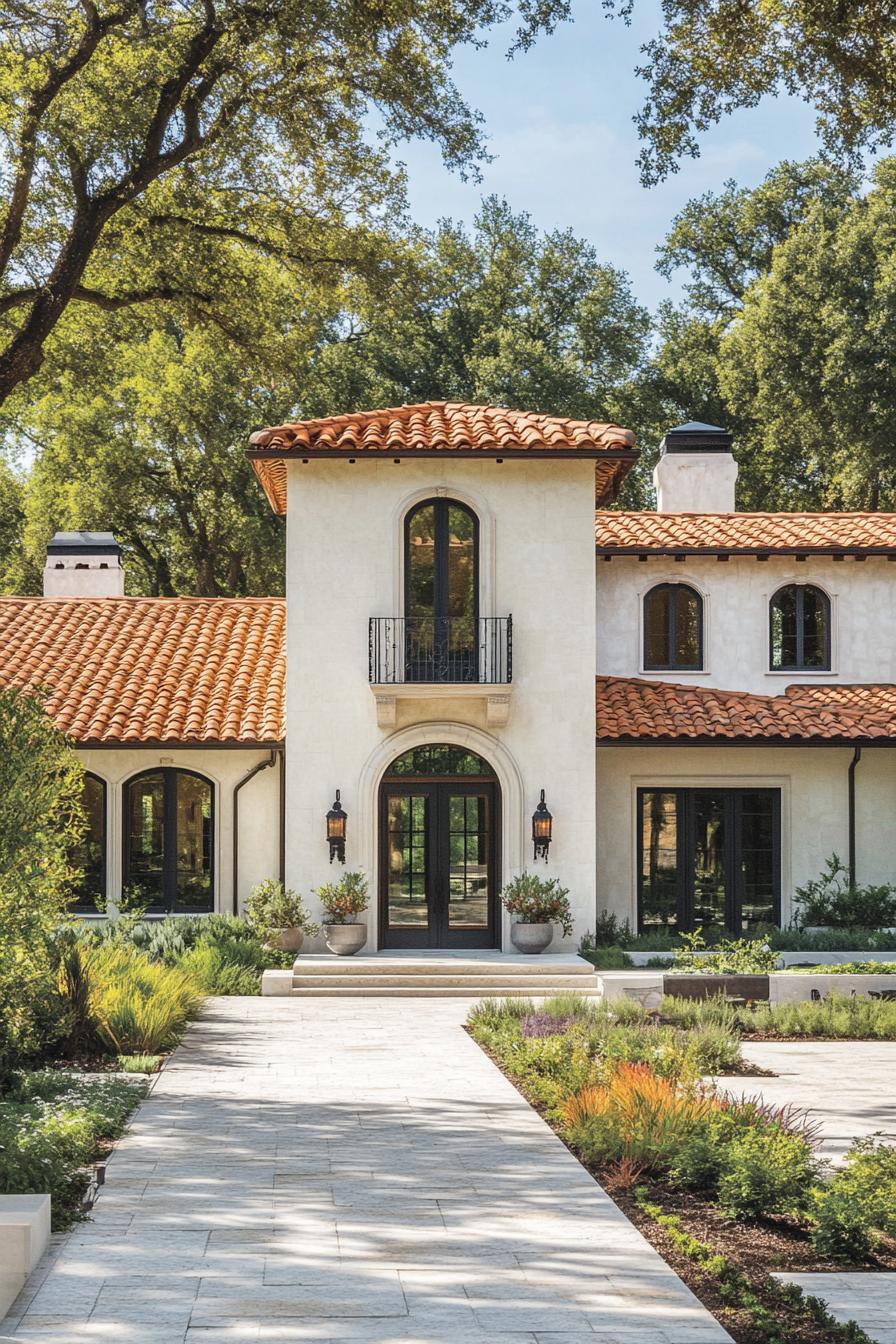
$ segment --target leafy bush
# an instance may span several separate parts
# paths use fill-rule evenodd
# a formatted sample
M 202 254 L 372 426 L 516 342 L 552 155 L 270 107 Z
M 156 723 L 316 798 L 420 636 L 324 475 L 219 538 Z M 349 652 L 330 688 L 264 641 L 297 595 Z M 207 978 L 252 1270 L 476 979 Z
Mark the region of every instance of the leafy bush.
M 818 1001 L 769 1003 L 755 1003 L 751 1007 L 737 1009 L 738 1026 L 743 1032 L 753 1031 L 785 1037 L 813 1037 L 833 1039 L 896 1040 L 896 1002 L 832 994 Z
M 158 1053 L 170 1049 L 177 1043 L 188 1020 L 197 1011 L 202 991 L 193 977 L 181 969 L 155 963 L 133 948 L 111 942 L 101 942 L 91 946 L 86 943 L 80 951 L 80 974 L 85 977 L 90 1029 L 103 1047 L 113 1054 Z
M 368 880 L 362 872 L 348 872 L 343 874 L 338 883 L 334 884 L 330 883 L 322 885 L 316 893 L 325 913 L 325 923 L 332 925 L 342 925 L 356 922 L 353 917 L 367 910 L 369 902 L 368 893 Z
M 664 996 L 660 1008 L 660 1015 L 663 1020 L 681 1028 L 689 1030 L 699 1026 L 709 1025 L 723 1028 L 733 1034 L 736 1030 L 738 1018 L 735 1008 L 722 993 L 703 999 L 689 999 L 676 996 Z
M 825 925 L 837 927 L 863 926 L 868 928 L 896 925 L 896 888 L 889 884 L 858 886 L 851 883 L 849 873 L 837 855 L 833 854 L 828 860 L 824 871 L 820 877 L 794 890 L 794 904 L 798 913 L 796 922 L 802 925 Z
M 282 882 L 269 879 L 254 885 L 246 904 L 246 920 L 261 940 L 271 940 L 279 931 L 287 929 L 299 929 L 309 936 L 316 936 L 320 931 L 319 926 L 313 922 L 301 896 L 290 889 L 285 889 Z
M 628 919 L 622 920 L 605 909 L 597 918 L 594 933 L 586 932 L 580 941 L 579 952 L 584 956 L 598 948 L 607 948 L 619 946 L 627 942 L 633 935 Z
M 559 924 L 565 937 L 573 933 L 573 922 L 568 890 L 562 887 L 556 878 L 544 879 L 525 871 L 509 881 L 501 893 L 501 903 L 509 913 L 518 917 L 519 922 L 534 924 Z
M 879 928 L 854 926 L 841 928 L 823 928 L 814 933 L 795 928 L 782 929 L 770 925 L 755 927 L 755 937 L 767 943 L 775 951 L 896 951 L 896 934 Z M 686 935 L 667 932 L 652 932 L 622 939 L 623 951 L 649 951 L 673 953 Z M 726 938 L 725 932 L 716 928 L 702 931 L 707 947 L 713 947 Z
M 579 949 L 580 954 L 598 970 L 610 970 L 625 969 L 633 965 L 632 958 L 619 946 L 597 946 L 587 947 L 583 938 L 583 942 Z
M 811 1236 L 814 1247 L 823 1255 L 852 1260 L 862 1259 L 872 1252 L 881 1234 L 896 1235 L 896 1149 L 871 1138 L 857 1141 L 845 1156 L 844 1163 L 827 1186 L 816 1192 L 815 1223 Z
M 121 1072 L 139 1074 L 155 1074 L 159 1069 L 164 1056 L 143 1054 L 144 1055 L 119 1055 L 116 1060 L 117 1067 Z
M 78 1214 L 78 1203 L 86 1182 L 82 1168 L 101 1154 L 101 1145 L 121 1135 L 128 1116 L 145 1091 L 145 1084 L 117 1079 L 87 1080 L 82 1075 L 46 1070 L 18 1076 L 0 1103 L 0 1193 L 51 1193 L 54 1230 L 63 1230 Z
M 66 915 L 69 899 L 80 876 L 73 859 L 86 825 L 82 807 L 83 771 L 71 747 L 45 714 L 42 697 L 3 687 L 0 691 L 0 1081 L 27 1058 L 43 1055 L 65 1034 L 66 1020 L 57 990 L 58 952 L 55 934 Z
M 706 951 L 706 943 L 700 928 L 692 933 L 681 935 L 681 943 L 674 951 L 674 971 L 681 972 L 711 974 L 769 974 L 777 968 L 778 955 L 765 940 L 727 939 L 720 940 L 712 951 Z
M 830 974 L 896 974 L 896 962 L 864 961 L 860 962 L 842 963 L 822 966 L 823 973 Z
M 724 1159 L 718 1179 L 717 1196 L 721 1208 L 730 1218 L 753 1219 L 774 1213 L 791 1214 L 807 1208 L 819 1170 L 810 1145 L 804 1136 L 777 1126 L 752 1123 L 740 1128 L 725 1146 Z
M 211 995 L 257 995 L 260 991 L 262 973 L 270 963 L 270 958 L 259 943 L 247 940 L 219 941 L 212 942 L 200 941 L 179 960 L 179 968 L 193 978 L 202 992 Z
M 669 1079 L 660 1078 L 644 1064 L 620 1063 L 605 1085 L 585 1086 L 565 1102 L 562 1113 L 567 1138 L 588 1162 L 602 1163 L 623 1161 L 642 1172 L 661 1173 L 666 1171 L 687 1138 L 707 1125 L 716 1103 L 707 1095 Z

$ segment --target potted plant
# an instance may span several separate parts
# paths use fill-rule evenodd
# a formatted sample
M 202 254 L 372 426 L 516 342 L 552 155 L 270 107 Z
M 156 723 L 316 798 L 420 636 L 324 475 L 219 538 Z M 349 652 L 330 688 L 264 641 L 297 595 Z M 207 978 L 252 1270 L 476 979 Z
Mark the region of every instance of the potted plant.
M 559 924 L 565 937 L 573 932 L 573 922 L 567 889 L 561 887 L 557 878 L 542 879 L 525 871 L 507 883 L 501 893 L 501 900 L 505 909 L 518 918 L 511 926 L 511 940 L 519 952 L 538 955 L 548 947 L 553 937 L 553 924 Z
M 278 881 L 268 879 L 254 885 L 246 904 L 245 913 L 247 921 L 266 946 L 299 953 L 303 944 L 305 935 L 314 936 L 320 932 L 319 926 L 312 921 L 301 897 Z
M 325 918 L 323 926 L 327 947 L 337 955 L 345 956 L 352 955 L 364 947 L 367 937 L 366 923 L 357 922 L 354 917 L 366 911 L 368 904 L 368 880 L 362 872 L 346 872 L 337 883 L 327 883 L 320 887 L 316 893 L 323 908 Z

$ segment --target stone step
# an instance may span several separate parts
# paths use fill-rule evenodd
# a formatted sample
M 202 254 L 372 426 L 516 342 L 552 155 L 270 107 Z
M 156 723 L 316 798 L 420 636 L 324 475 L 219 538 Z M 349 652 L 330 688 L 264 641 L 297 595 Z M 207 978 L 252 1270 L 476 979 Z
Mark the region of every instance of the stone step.
M 508 985 L 522 993 L 543 992 L 545 986 L 549 986 L 551 992 L 580 991 L 589 988 L 596 977 L 545 973 L 539 976 L 505 978 L 499 974 L 490 976 L 442 975 L 424 981 L 418 976 L 405 976 L 394 972 L 373 977 L 364 975 L 357 976 L 346 970 L 344 974 L 310 975 L 293 975 L 294 988 L 351 988 L 375 993 L 386 988 L 455 988 L 477 993 L 491 993 L 493 986 L 499 986 L 498 992 L 503 992 L 502 987 Z
M 525 997 L 542 998 L 562 991 L 550 985 L 539 983 L 528 988 L 520 985 L 519 980 L 501 985 L 489 985 L 475 988 L 446 985 L 421 985 L 415 984 L 398 987 L 366 983 L 362 986 L 345 987 L 322 982 L 312 985 L 305 984 L 291 989 L 290 995 L 304 997 L 413 997 L 424 998 L 447 997 L 460 997 L 480 1000 L 485 997 Z M 576 991 L 586 997 L 600 997 L 599 987 L 590 985 L 580 988 Z
M 395 975 L 431 978 L 461 975 L 479 978 L 539 977 L 547 974 L 588 977 L 595 975 L 595 969 L 590 963 L 576 956 L 501 958 L 466 958 L 462 957 L 426 958 L 379 956 L 346 958 L 323 954 L 299 956 L 293 965 L 293 973 L 298 976 L 325 976 L 346 974 L 375 977 Z

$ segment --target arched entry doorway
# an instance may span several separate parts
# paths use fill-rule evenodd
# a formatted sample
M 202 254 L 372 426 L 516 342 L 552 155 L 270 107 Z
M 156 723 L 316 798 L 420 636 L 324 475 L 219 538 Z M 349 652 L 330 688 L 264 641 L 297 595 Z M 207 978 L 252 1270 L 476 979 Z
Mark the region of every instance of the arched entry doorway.
M 500 787 L 494 771 L 482 757 L 460 746 L 441 743 L 418 746 L 397 757 L 386 770 L 379 791 L 379 941 L 382 948 L 492 948 L 498 943 L 497 895 L 499 882 Z

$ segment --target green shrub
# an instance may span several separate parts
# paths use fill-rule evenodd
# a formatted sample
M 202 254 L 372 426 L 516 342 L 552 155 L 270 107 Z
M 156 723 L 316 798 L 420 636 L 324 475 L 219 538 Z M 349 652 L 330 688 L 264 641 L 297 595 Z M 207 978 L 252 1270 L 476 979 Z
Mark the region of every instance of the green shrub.
M 201 997 L 201 988 L 193 977 L 181 969 L 150 962 L 147 957 L 132 948 L 111 943 L 103 943 L 84 950 L 81 958 L 90 981 L 89 1005 L 90 1017 L 99 1042 L 112 1054 L 160 1053 L 173 1047 L 178 1041 L 188 1020 L 197 1012 Z
M 821 1254 L 854 1261 L 863 1258 L 872 1252 L 881 1234 L 896 1235 L 896 1149 L 870 1138 L 856 1142 L 846 1155 L 843 1166 L 835 1173 L 829 1185 L 817 1191 L 814 1213 L 815 1221 L 811 1237 L 814 1246 Z
M 714 1191 L 717 1186 L 725 1158 L 725 1151 L 721 1141 L 719 1128 L 710 1122 L 686 1135 L 671 1158 L 669 1166 L 669 1176 L 672 1183 L 689 1190 Z
M 736 1010 L 740 1030 L 791 1037 L 814 1037 L 832 1039 L 896 1040 L 896 1001 L 881 1000 L 833 994 L 817 1001 L 770 1003 L 756 1003 L 749 1007 Z
M 573 933 L 573 922 L 568 890 L 562 887 L 557 878 L 543 879 L 524 871 L 505 885 L 500 894 L 501 903 L 510 914 L 516 915 L 519 922 L 537 924 L 558 924 L 566 937 Z
M 592 948 L 580 947 L 580 954 L 598 970 L 612 970 L 625 969 L 633 965 L 632 958 L 619 946 L 597 946 Z
M 798 913 L 796 922 L 802 925 L 822 925 L 838 927 L 864 926 L 869 928 L 896 925 L 896 888 L 889 884 L 858 886 L 850 882 L 849 870 L 834 853 L 829 859 L 821 876 L 794 890 L 794 905 Z
M 119 1071 L 127 1073 L 142 1074 L 155 1074 L 159 1069 L 164 1056 L 143 1054 L 144 1055 L 119 1055 L 116 1060 L 116 1064 Z
M 256 940 L 222 940 L 214 942 L 200 941 L 180 959 L 179 968 L 193 978 L 206 995 L 257 995 L 260 991 L 262 973 L 271 963 L 270 953 Z
M 50 1193 L 54 1230 L 61 1230 L 78 1215 L 78 1203 L 86 1182 L 82 1168 L 101 1154 L 101 1145 L 121 1135 L 128 1116 L 145 1091 L 145 1084 L 117 1079 L 88 1080 L 82 1075 L 46 1070 L 18 1076 L 0 1103 L 0 1193 Z
M 706 951 L 706 943 L 700 928 L 691 933 L 681 935 L 681 943 L 674 951 L 674 971 L 679 972 L 710 974 L 769 974 L 777 968 L 779 956 L 764 939 L 721 939 L 712 951 Z
M 806 1209 L 818 1174 L 818 1168 L 810 1145 L 804 1137 L 774 1125 L 755 1124 L 743 1125 L 724 1147 L 724 1159 L 718 1180 L 717 1195 L 720 1206 L 727 1216 L 739 1219 L 752 1219 L 775 1213 L 791 1214 Z
M 706 1025 L 721 1027 L 732 1033 L 736 1032 L 737 1022 L 737 1014 L 734 1007 L 723 994 L 717 994 L 705 999 L 688 999 L 676 996 L 665 996 L 661 1002 L 660 1013 L 662 1020 L 681 1028 L 688 1029 Z
M 313 922 L 301 896 L 290 889 L 285 889 L 282 882 L 269 879 L 254 885 L 246 904 L 246 919 L 251 928 L 262 941 L 272 940 L 281 930 L 298 929 L 309 936 L 316 936 L 320 931 L 320 926 Z
M 586 932 L 580 941 L 579 950 L 580 955 L 587 956 L 597 949 L 616 947 L 628 942 L 632 936 L 632 931 L 628 920 L 622 920 L 604 909 L 597 918 L 594 933 Z

